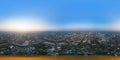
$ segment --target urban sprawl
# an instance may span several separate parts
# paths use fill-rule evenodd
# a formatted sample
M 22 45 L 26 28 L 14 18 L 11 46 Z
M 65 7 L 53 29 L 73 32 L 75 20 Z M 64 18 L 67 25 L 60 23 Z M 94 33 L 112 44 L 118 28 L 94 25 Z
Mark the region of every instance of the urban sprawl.
M 114 32 L 98 31 L 59 31 L 43 32 L 28 32 L 24 33 L 10 32 L 2 32 L 4 31 L 0 32 L 0 56 L 58 56 L 69 55 L 92 56 L 102 56 L 100 55 L 109 56 L 119 56 L 120 54 L 120 32 Z

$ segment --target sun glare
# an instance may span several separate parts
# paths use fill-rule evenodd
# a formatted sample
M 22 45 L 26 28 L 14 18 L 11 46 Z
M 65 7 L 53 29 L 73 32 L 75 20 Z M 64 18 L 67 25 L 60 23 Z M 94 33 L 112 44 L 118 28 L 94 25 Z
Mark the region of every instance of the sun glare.
M 22 18 L 11 18 L 13 19 L 8 19 L 3 23 L 2 28 L 3 30 L 12 31 L 35 31 L 40 29 L 40 25 L 38 23 L 36 19 L 32 19 Z M 42 28 L 41 29 L 42 31 Z
M 26 24 L 19 22 L 15 22 L 17 23 L 11 23 L 7 25 L 9 26 L 5 26 L 6 28 L 5 29 L 12 31 L 30 31 L 37 30 L 37 26 L 30 24 Z

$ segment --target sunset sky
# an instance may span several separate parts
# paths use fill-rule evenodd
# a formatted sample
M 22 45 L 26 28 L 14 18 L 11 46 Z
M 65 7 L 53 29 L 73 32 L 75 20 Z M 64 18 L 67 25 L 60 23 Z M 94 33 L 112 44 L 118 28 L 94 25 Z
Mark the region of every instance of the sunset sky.
M 96 30 L 120 30 L 120 0 L 0 0 L 0 29 L 7 30 L 87 30 L 91 29 Z

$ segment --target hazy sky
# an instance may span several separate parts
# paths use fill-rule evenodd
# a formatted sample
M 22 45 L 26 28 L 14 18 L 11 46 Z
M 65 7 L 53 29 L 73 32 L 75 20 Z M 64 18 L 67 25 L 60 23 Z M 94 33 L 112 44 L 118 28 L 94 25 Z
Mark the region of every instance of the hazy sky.
M 0 23 L 2 24 L 6 19 L 7 17 L 8 21 L 12 16 L 12 19 L 17 18 L 15 17 L 27 18 L 31 17 L 33 18 L 37 18 L 38 24 L 41 24 L 41 20 L 43 20 L 45 24 L 42 25 L 45 25 L 52 26 L 63 29 L 69 29 L 90 28 L 94 28 L 105 29 L 107 27 L 109 29 L 114 29 L 119 30 L 120 20 L 120 0 L 0 0 Z M 19 20 L 19 18 L 18 19 L 15 20 Z

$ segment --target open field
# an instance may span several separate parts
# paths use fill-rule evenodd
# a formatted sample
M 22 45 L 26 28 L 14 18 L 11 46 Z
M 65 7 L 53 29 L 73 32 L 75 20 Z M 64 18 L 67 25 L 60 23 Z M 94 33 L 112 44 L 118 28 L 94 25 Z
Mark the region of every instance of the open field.
M 120 57 L 118 57 L 112 56 L 114 57 L 110 56 L 58 56 L 60 57 L 56 56 L 51 56 L 53 57 L 47 56 L 42 56 L 40 57 L 0 57 L 0 60 L 120 60 Z

